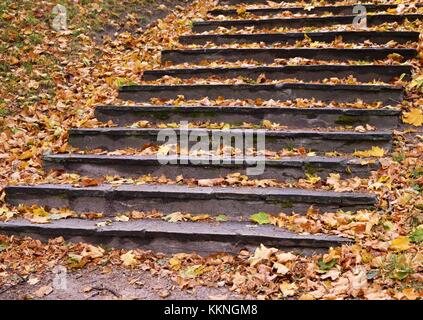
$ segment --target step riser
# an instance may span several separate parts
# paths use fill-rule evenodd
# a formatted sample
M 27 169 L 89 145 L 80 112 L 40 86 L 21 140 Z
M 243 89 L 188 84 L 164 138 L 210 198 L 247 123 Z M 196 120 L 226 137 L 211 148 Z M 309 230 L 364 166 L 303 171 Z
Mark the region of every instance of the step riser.
M 172 63 L 176 64 L 183 63 L 199 63 L 203 61 L 209 61 L 224 60 L 229 62 L 233 62 L 245 60 L 253 60 L 266 63 L 273 63 L 275 59 L 288 59 L 298 57 L 328 61 L 332 60 L 343 61 L 354 60 L 367 61 L 371 62 L 375 60 L 381 60 L 387 58 L 390 53 L 397 53 L 403 56 L 406 60 L 416 57 L 417 52 L 413 49 L 321 49 L 231 49 L 204 49 L 202 50 L 163 50 L 161 54 L 161 59 L 163 64 L 168 63 Z
M 135 108 L 121 106 L 113 108 L 101 107 L 97 107 L 95 111 L 96 118 L 102 122 L 112 121 L 119 126 L 129 125 L 142 120 L 146 120 L 155 123 L 188 121 L 192 122 L 201 121 L 208 121 L 218 123 L 222 122 L 241 125 L 244 122 L 260 125 L 263 120 L 267 120 L 294 128 L 305 128 L 328 127 L 343 125 L 348 125 L 355 126 L 369 124 L 378 128 L 396 128 L 399 124 L 399 113 L 382 113 L 377 110 L 347 110 L 319 109 L 315 110 L 311 109 L 279 108 L 224 107 L 220 108 L 216 107 L 153 107 Z
M 337 15 L 349 15 L 353 14 L 353 6 L 326 6 L 322 7 L 316 7 L 309 10 L 305 10 L 304 8 L 300 7 L 266 8 L 247 9 L 246 12 L 253 14 L 257 16 L 269 15 L 281 13 L 285 11 L 289 11 L 294 14 L 298 13 L 305 14 L 323 14 L 328 12 Z M 398 6 L 394 4 L 392 5 L 372 5 L 368 4 L 370 5 L 365 5 L 367 12 L 372 12 L 385 11 L 389 9 L 397 8 Z M 208 12 L 208 14 L 216 16 L 220 15 L 233 16 L 238 16 L 237 10 L 226 9 L 216 9 Z
M 409 80 L 411 73 L 411 67 L 405 66 L 375 66 L 363 67 L 357 66 L 318 68 L 312 68 L 306 66 L 294 68 L 289 67 L 273 68 L 268 68 L 264 67 L 258 68 L 215 68 L 193 69 L 186 69 L 150 70 L 144 72 L 143 77 L 144 81 L 152 81 L 157 80 L 165 76 L 170 76 L 183 79 L 217 77 L 223 79 L 228 79 L 240 77 L 244 77 L 250 79 L 256 79 L 263 73 L 268 80 L 296 79 L 306 81 L 316 81 L 331 78 L 345 78 L 352 76 L 361 82 L 370 82 L 374 80 L 388 83 L 393 81 L 405 73 L 403 80 Z
M 351 25 L 356 16 L 336 16 L 332 17 L 295 18 L 275 19 L 247 20 L 235 20 L 217 21 L 195 22 L 193 24 L 192 31 L 199 33 L 216 29 L 219 27 L 241 29 L 247 27 L 253 27 L 256 29 L 268 29 L 286 27 L 291 28 L 314 27 L 326 27 L 334 25 Z M 386 23 L 402 23 L 407 19 L 411 21 L 421 19 L 422 16 L 417 14 L 412 14 L 408 15 L 367 15 L 367 25 L 370 27 L 380 25 Z
M 48 192 L 42 189 L 30 189 L 24 190 L 6 188 L 6 201 L 12 205 L 24 204 L 46 206 L 56 208 L 69 208 L 77 212 L 101 212 L 108 216 L 112 216 L 117 213 L 128 212 L 135 210 L 142 211 L 157 210 L 166 214 L 176 212 L 188 212 L 194 214 L 208 214 L 215 215 L 224 214 L 233 219 L 243 218 L 248 220 L 251 214 L 263 211 L 272 214 L 278 214 L 283 211 L 288 214 L 294 212 L 304 214 L 312 204 L 325 212 L 334 212 L 341 209 L 345 211 L 354 211 L 371 207 L 374 203 L 364 199 L 343 199 L 323 198 L 313 198 L 309 196 L 277 196 L 267 197 L 267 200 L 248 195 L 232 196 L 234 195 L 213 197 L 207 195 L 173 194 L 172 196 L 163 192 L 152 195 L 147 195 L 140 192 L 115 191 L 111 192 L 92 192 L 85 190 L 78 190 L 80 192 L 55 190 Z
M 327 243 L 327 247 L 317 248 L 313 248 L 301 247 L 299 241 L 286 241 L 286 244 L 278 239 L 250 239 L 247 237 L 241 241 L 223 238 L 214 240 L 201 240 L 197 238 L 190 240 L 182 240 L 170 235 L 164 235 L 163 238 L 124 236 L 126 235 L 107 235 L 85 234 L 85 232 L 71 232 L 75 234 L 70 234 L 65 230 L 48 230 L 51 232 L 39 232 L 35 231 L 31 232 L 21 228 L 17 229 L 5 228 L 0 228 L 1 233 L 8 236 L 29 237 L 45 242 L 57 237 L 62 237 L 68 242 L 77 244 L 82 242 L 96 245 L 100 245 L 105 248 L 115 248 L 131 250 L 135 249 L 150 250 L 154 252 L 169 254 L 186 253 L 196 253 L 203 256 L 220 253 L 238 254 L 241 250 L 246 249 L 252 252 L 262 244 L 267 247 L 276 248 L 288 252 L 292 252 L 307 256 L 327 253 L 328 248 L 340 246 L 338 242 Z M 313 246 L 304 242 L 304 246 L 308 245 Z
M 199 233 L 193 227 L 193 222 L 187 225 L 175 224 L 176 227 L 188 228 L 185 233 L 159 230 L 150 230 L 145 227 L 145 221 L 138 221 L 133 228 L 119 229 L 120 224 L 109 226 L 105 228 L 94 228 L 90 226 L 73 227 L 42 225 L 0 223 L 0 230 L 2 234 L 11 235 L 27 236 L 47 242 L 50 238 L 63 236 L 66 241 L 75 243 L 84 242 L 103 246 L 107 248 L 143 249 L 172 254 L 181 252 L 186 253 L 194 252 L 205 255 L 223 252 L 238 254 L 240 250 L 245 248 L 252 251 L 262 243 L 268 247 L 274 247 L 288 251 L 292 251 L 308 255 L 325 252 L 329 247 L 334 247 L 353 242 L 349 239 L 323 236 L 314 236 L 296 237 L 291 234 L 281 235 L 275 230 L 271 236 L 254 234 L 243 225 L 231 227 L 237 228 L 240 232 L 229 232 Z M 206 224 L 202 228 L 225 228 L 223 224 L 215 226 Z M 59 221 L 62 224 L 69 221 Z
M 203 35 L 181 36 L 178 41 L 182 44 L 197 44 L 202 45 L 211 42 L 217 45 L 236 43 L 258 43 L 262 42 L 266 44 L 283 43 L 293 44 L 297 41 L 304 40 L 305 36 L 304 33 L 298 33 L 294 34 L 257 34 L 235 35 L 227 35 L 223 34 L 215 35 Z M 410 33 L 378 32 L 373 33 L 343 32 L 336 32 L 332 33 L 321 33 L 315 34 L 310 32 L 306 35 L 314 41 L 325 42 L 333 42 L 336 38 L 341 35 L 344 42 L 353 43 L 362 43 L 367 40 L 371 40 L 373 43 L 380 44 L 385 44 L 392 40 L 398 43 L 416 42 L 419 38 L 419 33 L 414 32 Z
M 354 102 L 359 99 L 366 103 L 381 102 L 386 105 L 396 105 L 402 102 L 403 98 L 403 91 L 399 88 L 376 88 L 372 90 L 364 90 L 358 87 L 352 87 L 344 88 L 333 86 L 319 88 L 313 88 L 305 86 L 296 88 L 294 87 L 286 87 L 278 88 L 277 86 L 269 85 L 262 86 L 258 85 L 248 86 L 229 85 L 225 86 L 209 85 L 204 86 L 149 86 L 144 87 L 140 86 L 135 89 L 128 90 L 122 89 L 119 92 L 119 98 L 125 100 L 129 100 L 137 102 L 149 102 L 151 98 L 170 99 L 176 99 L 178 95 L 183 95 L 187 100 L 194 99 L 202 99 L 206 97 L 210 99 L 216 99 L 219 97 L 223 97 L 227 99 L 255 99 L 260 98 L 264 100 L 272 99 L 281 101 L 294 100 L 298 98 L 307 99 L 315 99 L 319 101 L 328 102 L 336 101 L 339 102 Z
M 316 132 L 315 136 L 303 137 L 305 136 L 266 136 L 265 143 L 266 150 L 273 151 L 279 151 L 285 148 L 294 148 L 303 147 L 318 152 L 330 152 L 335 151 L 349 153 L 358 150 L 365 150 L 369 149 L 373 146 L 378 146 L 387 150 L 391 150 L 391 139 L 386 137 L 380 138 L 367 138 L 362 135 L 355 135 L 354 138 L 337 137 L 319 136 Z M 147 132 L 140 134 L 135 134 L 127 133 L 121 134 L 84 131 L 83 135 L 74 131 L 69 132 L 69 141 L 72 146 L 85 150 L 100 149 L 112 151 L 113 150 L 128 148 L 141 148 L 146 145 L 162 145 L 162 142 L 158 142 L 157 137 L 158 131 Z M 190 141 L 189 148 L 197 143 Z M 176 134 L 180 134 L 178 130 L 175 130 Z M 209 135 L 210 141 L 212 137 Z
M 53 169 L 76 173 L 86 176 L 95 177 L 100 177 L 110 175 L 116 175 L 126 177 L 137 177 L 150 174 L 153 176 L 158 177 L 163 175 L 169 178 L 174 179 L 181 175 L 186 179 L 208 179 L 224 177 L 232 173 L 240 173 L 247 176 L 246 166 L 242 165 L 237 166 L 233 165 L 224 167 L 213 165 L 194 165 L 190 163 L 186 165 L 181 164 L 163 165 L 157 162 L 150 164 L 146 164 L 140 161 L 94 161 L 85 159 L 78 161 L 63 161 L 57 162 L 48 158 L 44 160 L 44 167 L 46 171 Z M 336 172 L 341 174 L 341 176 L 346 178 L 355 176 L 364 177 L 368 177 L 371 170 L 377 170 L 379 166 L 377 164 L 365 165 L 346 163 L 336 163 L 332 164 L 318 163 L 307 163 L 300 165 L 291 165 L 277 166 L 266 164 L 266 168 L 263 174 L 250 176 L 255 179 L 275 179 L 279 181 L 295 180 L 306 177 L 306 173 L 312 173 L 324 179 L 331 173 Z

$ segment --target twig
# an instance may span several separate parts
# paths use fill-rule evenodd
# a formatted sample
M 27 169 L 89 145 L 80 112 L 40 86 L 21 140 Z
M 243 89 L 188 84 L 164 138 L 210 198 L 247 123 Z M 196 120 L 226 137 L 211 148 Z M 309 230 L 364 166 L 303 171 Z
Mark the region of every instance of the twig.
M 92 290 L 105 291 L 107 291 L 117 297 L 120 297 L 120 295 L 114 291 L 114 290 L 107 287 L 92 287 L 91 291 Z

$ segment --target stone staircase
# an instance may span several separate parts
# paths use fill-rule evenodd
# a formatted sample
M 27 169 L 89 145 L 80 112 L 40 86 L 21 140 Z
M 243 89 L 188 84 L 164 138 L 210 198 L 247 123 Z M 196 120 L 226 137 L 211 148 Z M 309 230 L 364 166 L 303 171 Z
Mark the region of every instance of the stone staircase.
M 156 144 L 160 128 L 138 128 L 130 126 L 139 121 L 161 122 L 198 121 L 224 122 L 235 125 L 247 122 L 258 126 L 266 120 L 288 127 L 282 130 L 264 130 L 267 151 L 277 151 L 283 148 L 303 148 L 315 153 L 311 156 L 291 156 L 265 159 L 266 171 L 253 178 L 291 181 L 305 177 L 308 172 L 325 179 L 330 173 L 338 173 L 343 177 L 366 177 L 381 165 L 376 161 L 367 161 L 351 156 L 356 151 L 379 147 L 390 153 L 392 146 L 392 130 L 400 125 L 400 111 L 396 107 L 404 97 L 403 88 L 387 84 L 395 79 L 409 80 L 412 68 L 410 64 L 392 65 L 373 64 L 374 60 L 384 59 L 393 54 L 401 55 L 405 61 L 417 57 L 416 49 L 371 47 L 359 48 L 295 48 L 271 47 L 275 44 L 292 44 L 307 37 L 314 41 L 331 42 L 341 36 L 345 42 L 360 43 L 369 40 L 376 44 L 417 42 L 419 37 L 417 32 L 368 31 L 272 32 L 268 29 L 333 26 L 353 24 L 352 6 L 330 6 L 335 1 L 326 1 L 327 5 L 306 10 L 300 6 L 289 9 L 294 13 L 321 15 L 330 11 L 334 16 L 316 17 L 253 19 L 238 19 L 236 9 L 217 9 L 209 12 L 210 17 L 226 16 L 225 20 L 195 21 L 191 27 L 194 34 L 181 36 L 179 42 L 187 47 L 183 49 L 162 51 L 162 66 L 177 64 L 199 64 L 203 61 L 220 61 L 255 60 L 257 66 L 233 67 L 176 68 L 144 71 L 144 81 L 154 81 L 170 76 L 184 81 L 214 77 L 222 80 L 243 77 L 254 79 L 262 75 L 271 80 L 298 79 L 306 83 L 248 84 L 198 84 L 190 82 L 179 84 L 143 84 L 120 87 L 119 94 L 120 99 L 146 103 L 152 98 L 175 99 L 182 94 L 187 99 L 255 99 L 287 101 L 299 98 L 320 100 L 325 103 L 352 103 L 359 99 L 365 103 L 379 104 L 377 109 L 317 106 L 308 108 L 250 105 L 246 106 L 160 105 L 96 106 L 95 117 L 105 123 L 111 121 L 119 127 L 81 128 L 69 130 L 70 146 L 84 150 L 100 149 L 110 151 Z M 64 219 L 45 224 L 36 224 L 20 219 L 0 223 L 0 233 L 46 239 L 61 236 L 70 241 L 83 241 L 116 247 L 139 247 L 164 252 L 197 252 L 205 254 L 220 252 L 236 252 L 242 248 L 253 248 L 261 244 L 310 254 L 352 241 L 346 238 L 324 235 L 297 234 L 271 225 L 257 225 L 248 220 L 250 216 L 261 211 L 276 215 L 282 211 L 286 213 L 306 213 L 311 205 L 323 211 L 355 211 L 376 206 L 378 199 L 372 194 L 338 192 L 272 187 L 259 188 L 255 187 L 190 186 L 181 184 L 125 184 L 117 186 L 105 183 L 97 186 L 79 187 L 62 184 L 28 185 L 6 187 L 6 201 L 13 205 L 25 204 L 70 209 L 79 212 L 102 212 L 105 219 L 133 210 L 157 210 L 164 213 L 187 212 L 194 214 L 227 215 L 229 222 L 172 222 L 156 219 L 147 219 L 108 223 L 83 219 Z M 248 157 L 229 163 L 191 163 L 183 156 L 166 165 L 159 164 L 155 155 L 81 154 L 48 154 L 44 158 L 45 170 L 55 169 L 97 178 L 107 175 L 134 177 L 150 174 L 175 179 L 179 176 L 189 179 L 206 179 L 223 177 L 236 172 L 244 174 L 248 166 Z M 385 10 L 397 8 L 397 4 L 367 4 L 367 24 L 371 26 L 389 22 L 422 19 L 419 14 L 378 14 Z M 274 59 L 288 59 L 297 57 L 327 61 L 337 60 L 340 64 L 298 65 L 273 66 Z M 361 82 L 379 81 L 385 84 L 334 84 L 308 83 L 333 77 L 344 78 L 352 76 Z M 177 133 L 209 137 L 222 129 L 190 128 Z M 246 11 L 257 16 L 278 14 L 285 9 L 267 7 Z M 219 4 L 266 4 L 266 0 L 222 0 Z M 356 132 L 352 127 L 366 124 L 376 127 L 375 131 Z M 270 47 L 240 48 L 230 46 L 258 42 Z M 265 29 L 264 33 L 242 33 L 243 28 Z M 218 33 L 221 27 L 239 29 L 236 33 Z M 243 129 L 232 128 L 226 131 L 234 135 L 243 134 Z M 326 156 L 327 151 L 345 154 L 341 156 Z M 366 61 L 359 64 L 346 64 L 349 60 Z M 191 45 L 206 45 L 205 49 L 195 49 Z M 350 126 L 344 130 L 337 130 L 341 126 Z M 219 48 L 210 48 L 211 42 Z

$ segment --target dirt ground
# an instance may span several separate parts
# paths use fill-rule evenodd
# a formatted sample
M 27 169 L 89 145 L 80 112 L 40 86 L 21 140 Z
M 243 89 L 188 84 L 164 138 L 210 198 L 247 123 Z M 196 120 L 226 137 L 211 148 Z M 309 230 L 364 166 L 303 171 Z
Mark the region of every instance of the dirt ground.
M 235 293 L 230 292 L 226 286 L 213 288 L 201 286 L 191 290 L 185 290 L 181 291 L 177 285 L 168 277 L 152 276 L 149 271 L 135 270 L 131 270 L 120 268 L 114 270 L 107 274 L 103 274 L 98 270 L 93 270 L 83 269 L 67 274 L 66 279 L 66 289 L 61 289 L 61 286 L 55 285 L 54 277 L 57 276 L 53 273 L 45 274 L 42 279 L 34 278 L 29 281 L 25 281 L 15 286 L 7 288 L 0 289 L 0 300 L 34 299 L 49 300 L 101 300 L 105 299 L 154 300 L 162 299 L 171 300 L 211 300 L 222 299 L 226 300 L 239 299 L 243 297 Z M 38 280 L 37 284 L 30 284 Z

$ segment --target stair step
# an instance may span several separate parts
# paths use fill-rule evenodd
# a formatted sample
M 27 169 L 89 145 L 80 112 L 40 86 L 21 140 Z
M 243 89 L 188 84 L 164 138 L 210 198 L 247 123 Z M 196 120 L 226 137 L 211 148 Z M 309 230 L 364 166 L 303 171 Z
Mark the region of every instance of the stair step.
M 249 219 L 250 215 L 263 211 L 270 214 L 289 213 L 293 212 L 306 213 L 312 204 L 324 212 L 328 211 L 333 212 L 338 210 L 351 211 L 373 207 L 377 199 L 375 195 L 360 193 L 346 193 L 297 189 L 242 187 L 237 188 L 229 187 L 196 187 L 181 185 L 122 185 L 115 187 L 111 185 L 101 185 L 93 187 L 83 187 L 77 188 L 70 185 L 59 185 L 47 184 L 45 185 L 23 186 L 11 186 L 5 188 L 7 202 L 13 205 L 21 204 L 46 206 L 54 208 L 68 208 L 78 212 L 100 212 L 108 216 L 119 213 L 135 210 L 147 211 L 156 210 L 163 213 L 184 212 L 195 214 L 202 214 L 206 213 L 212 215 L 225 214 L 229 217 L 236 219 L 242 218 Z
M 246 248 L 253 251 L 255 247 L 263 244 L 268 247 L 274 247 L 289 251 L 293 251 L 306 254 L 321 253 L 329 248 L 351 243 L 354 241 L 342 237 L 323 235 L 301 235 L 270 225 L 254 225 L 238 222 L 213 223 L 185 222 L 171 223 L 158 220 L 140 220 L 115 223 L 101 227 L 96 227 L 94 222 L 89 220 L 68 219 L 55 221 L 49 224 L 33 224 L 25 220 L 14 220 L 7 222 L 0 222 L 0 233 L 10 235 L 28 236 L 47 242 L 50 238 L 62 236 L 65 240 L 76 243 L 83 242 L 103 245 L 110 248 L 122 248 L 131 249 L 138 248 L 171 254 L 182 252 L 186 253 L 195 252 L 199 254 L 209 254 L 223 252 L 237 254 L 242 249 Z
M 252 48 L 254 49 L 245 48 L 237 49 L 233 48 L 217 49 L 197 49 L 175 50 L 162 50 L 161 55 L 162 65 L 169 62 L 174 64 L 187 63 L 199 63 L 203 61 L 210 61 L 223 60 L 233 62 L 245 60 L 254 60 L 267 63 L 273 63 L 275 59 L 287 59 L 299 57 L 301 58 L 314 59 L 328 61 L 332 60 L 345 61 L 351 60 L 370 61 L 386 59 L 391 54 L 399 54 L 406 60 L 417 57 L 417 53 L 416 49 L 400 48 L 364 48 L 356 49 L 334 48 Z
M 215 99 L 222 97 L 229 99 L 272 99 L 281 101 L 294 100 L 298 98 L 307 99 L 316 99 L 325 102 L 354 102 L 360 100 L 366 103 L 381 102 L 385 105 L 396 105 L 401 103 L 403 99 L 403 88 L 398 86 L 384 85 L 357 85 L 335 84 L 285 83 L 280 83 L 276 84 L 203 84 L 181 85 L 139 85 L 123 86 L 119 88 L 119 99 L 128 100 L 139 102 L 148 102 L 151 98 L 168 99 L 176 99 L 179 95 L 183 95 L 187 100 L 208 98 Z
M 354 6 L 350 5 L 340 5 L 338 6 L 318 6 L 313 8 L 307 9 L 303 7 L 273 7 L 259 8 L 247 8 L 245 12 L 258 16 L 278 14 L 283 12 L 288 11 L 294 14 L 304 14 L 308 15 L 313 14 L 318 14 L 331 13 L 337 15 L 352 15 Z M 389 9 L 394 9 L 398 8 L 398 4 L 363 4 L 365 7 L 367 12 L 371 12 L 386 11 Z M 222 15 L 229 16 L 238 16 L 237 9 L 215 9 L 208 11 L 208 14 L 216 16 Z M 421 5 L 417 4 L 416 7 L 421 7 Z M 288 0 L 283 2 L 289 2 Z
M 247 5 L 256 4 L 265 4 L 267 5 L 269 0 L 219 0 L 218 4 L 221 5 L 234 5 L 243 4 Z M 334 3 L 339 2 L 339 0 L 325 0 L 326 3 Z M 283 2 L 289 3 L 298 2 L 298 0 L 284 0 Z M 277 1 L 273 1 L 277 3 L 279 2 Z
M 268 66 L 258 67 L 211 68 L 175 69 L 147 70 L 143 72 L 143 79 L 147 81 L 156 80 L 166 76 L 170 76 L 183 79 L 196 78 L 204 78 L 215 77 L 227 79 L 241 77 L 252 79 L 257 79 L 260 75 L 264 74 L 266 79 L 277 80 L 291 78 L 306 81 L 314 81 L 332 78 L 337 78 L 341 79 L 351 76 L 362 82 L 381 81 L 389 83 L 399 77 L 403 76 L 403 80 L 410 80 L 412 69 L 412 65 L 297 65 L 288 66 L 272 67 Z
M 254 166 L 254 158 L 250 157 L 235 159 L 231 159 L 231 163 L 222 163 L 217 157 L 217 162 L 208 157 L 195 158 L 198 162 L 193 163 L 190 158 L 183 156 L 179 158 L 175 156 L 168 165 L 162 165 L 155 156 L 111 155 L 98 155 L 59 154 L 43 156 L 45 170 L 54 169 L 77 173 L 84 176 L 99 177 L 110 175 L 115 175 L 127 177 L 137 177 L 150 174 L 157 177 L 163 175 L 172 180 L 181 175 L 187 179 L 206 179 L 224 177 L 232 173 L 239 172 L 244 175 L 248 167 Z M 369 177 L 370 171 L 379 169 L 380 164 L 376 162 L 363 165 L 361 159 L 322 157 L 284 157 L 277 160 L 266 159 L 265 164 L 266 168 L 263 174 L 251 176 L 255 179 L 275 179 L 279 181 L 284 181 L 288 179 L 295 179 L 304 178 L 306 172 L 325 178 L 331 173 L 337 172 L 346 177 L 356 176 L 363 177 Z
M 263 43 L 267 44 L 282 43 L 294 44 L 297 41 L 304 40 L 307 35 L 312 41 L 327 42 L 333 42 L 337 37 L 342 37 L 343 42 L 354 43 L 362 43 L 368 40 L 378 44 L 384 44 L 390 41 L 394 41 L 398 43 L 417 42 L 420 34 L 419 32 L 399 31 L 328 31 L 324 32 L 308 32 L 272 33 L 250 34 L 204 34 L 187 35 L 179 37 L 180 44 L 198 44 L 202 45 L 211 42 L 218 45 L 237 43 Z
M 373 146 L 378 146 L 388 151 L 392 148 L 392 133 L 387 131 L 378 131 L 362 133 L 352 131 L 324 132 L 299 130 L 293 131 L 276 131 L 262 130 L 265 132 L 266 150 L 275 151 L 279 151 L 284 148 L 304 147 L 304 148 L 319 152 L 329 152 L 333 151 L 344 152 L 353 152 L 356 150 L 365 150 L 369 149 Z M 212 136 L 218 136 L 222 135 L 236 137 L 242 137 L 244 132 L 255 132 L 251 130 L 233 129 L 224 131 L 220 130 L 200 129 L 190 129 L 186 130 L 172 129 L 132 128 L 92 128 L 88 129 L 73 129 L 69 130 L 69 141 L 72 146 L 82 149 L 93 149 L 114 150 L 128 148 L 140 148 L 146 145 L 154 144 L 159 145 L 164 144 L 158 141 L 158 135 L 166 136 L 175 134 L 179 137 L 181 131 L 184 136 L 197 137 L 204 137 L 208 136 L 211 142 Z M 198 142 L 196 141 L 189 141 L 189 149 Z
M 280 28 L 284 27 L 289 28 L 318 27 L 326 27 L 334 25 L 351 25 L 357 16 L 357 15 L 345 15 L 343 16 L 311 17 L 295 18 L 284 18 L 262 19 L 230 20 L 220 20 L 194 21 L 193 24 L 192 31 L 198 33 L 214 30 L 220 27 L 228 28 L 235 28 L 240 29 L 248 27 L 253 27 L 256 29 L 265 29 Z M 402 23 L 406 20 L 413 21 L 423 19 L 423 14 L 404 14 L 400 15 L 386 14 L 376 14 L 374 15 L 367 15 L 367 25 L 370 27 L 380 25 L 384 23 Z
M 169 123 L 173 122 L 188 121 L 192 122 L 199 121 L 208 121 L 218 123 L 222 122 L 240 125 L 244 122 L 251 123 L 256 125 L 261 124 L 263 120 L 267 120 L 294 128 L 300 128 L 333 127 L 337 125 L 346 125 L 355 126 L 369 124 L 380 129 L 387 128 L 394 128 L 398 126 L 400 122 L 401 111 L 397 109 L 369 109 L 313 108 L 272 107 L 246 106 L 234 107 L 207 106 L 125 106 L 104 105 L 96 107 L 95 112 L 96 117 L 99 121 L 104 122 L 112 121 L 119 126 L 130 125 L 139 121 L 144 120 L 156 123 L 165 121 Z

